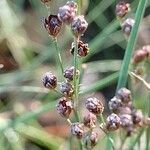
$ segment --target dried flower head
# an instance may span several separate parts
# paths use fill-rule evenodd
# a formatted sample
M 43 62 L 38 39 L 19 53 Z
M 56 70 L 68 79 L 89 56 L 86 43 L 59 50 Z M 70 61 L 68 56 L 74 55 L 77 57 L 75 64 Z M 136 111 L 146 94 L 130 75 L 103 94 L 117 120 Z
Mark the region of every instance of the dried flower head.
M 98 133 L 93 131 L 93 132 L 90 133 L 92 134 L 87 134 L 87 135 L 84 140 L 85 140 L 85 145 L 87 148 L 88 149 L 92 149 L 96 144 L 98 140 Z
M 129 127 L 133 125 L 132 116 L 127 114 L 124 114 L 119 116 L 120 118 L 121 123 L 121 127 L 125 128 Z
M 131 91 L 126 88 L 122 87 L 124 88 L 119 89 L 117 92 L 116 96 L 120 99 L 121 99 L 122 103 L 127 103 L 131 101 Z
M 83 15 L 81 16 L 76 16 L 73 20 L 71 24 L 71 28 L 73 33 L 76 37 L 81 36 L 83 33 L 84 35 L 84 33 L 86 30 L 88 26 L 88 24 L 85 19 Z
M 43 85 L 47 88 L 50 89 L 55 89 L 57 85 L 57 80 L 56 76 L 51 73 L 52 72 L 48 72 L 44 74 L 42 78 Z
M 144 45 L 142 49 L 145 51 L 146 51 L 147 55 L 147 58 L 150 58 L 150 45 L 145 45 L 145 47 Z
M 107 117 L 106 124 L 106 129 L 109 131 L 113 131 L 117 130 L 120 126 L 120 122 L 121 124 L 120 119 L 116 114 L 113 113 Z
M 71 126 L 71 133 L 76 136 L 76 137 L 80 139 L 81 138 L 82 138 L 84 131 L 84 125 L 78 122 L 76 123 L 72 123 Z
M 78 56 L 83 57 L 87 56 L 89 52 L 89 50 L 88 43 L 82 43 L 84 42 L 80 40 L 79 42 L 78 40 L 78 53 L 77 51 L 78 55 Z M 71 53 L 74 54 L 75 44 L 73 41 L 71 48 Z
M 101 101 L 98 99 L 94 97 L 90 98 L 89 97 L 86 101 L 85 105 L 88 110 L 92 113 L 96 115 L 98 115 L 102 113 L 104 109 L 104 107 Z
M 143 119 L 143 115 L 141 111 L 142 110 L 134 110 L 132 113 L 132 118 L 133 122 L 135 125 L 139 124 L 142 120 Z
M 63 97 L 61 98 L 60 98 L 58 103 L 56 107 L 58 112 L 62 117 L 69 118 L 69 117 L 71 113 L 73 108 L 73 104 L 72 101 L 64 97 Z
M 123 22 L 121 26 L 122 28 L 123 33 L 127 35 L 128 36 L 129 36 L 132 29 L 134 25 L 135 21 L 134 19 L 130 18 L 127 19 Z
M 51 0 L 42 0 L 40 1 L 44 4 L 48 4 Z
M 44 25 L 46 29 L 48 32 L 48 34 L 54 37 L 56 37 L 60 31 L 62 26 L 62 23 L 57 16 L 58 15 L 51 15 L 46 19 L 45 17 L 45 20 Z
M 120 107 L 122 107 L 122 103 L 120 99 L 116 97 L 113 97 L 109 102 L 109 108 L 112 112 L 116 113 L 116 114 L 120 112 Z
M 115 9 L 116 15 L 117 17 L 121 19 L 122 18 L 130 11 L 130 4 L 128 3 L 123 2 L 125 1 L 120 1 L 116 6 L 116 11 Z
M 72 81 L 73 80 L 74 72 L 74 66 L 71 67 L 66 69 L 65 69 L 64 73 L 64 77 L 69 81 Z M 78 77 L 79 73 L 79 70 L 76 70 L 76 74 Z
M 68 82 L 62 82 L 60 85 L 60 91 L 65 95 L 63 96 L 71 97 L 73 94 L 73 89 L 72 85 Z
M 92 128 L 96 126 L 97 117 L 93 114 L 91 113 L 89 113 L 85 115 L 83 121 L 84 125 L 87 127 Z
M 142 62 L 147 56 L 147 51 L 146 51 L 142 49 L 141 50 L 137 50 L 134 55 L 133 58 L 133 63 L 136 64 Z
M 65 5 L 59 8 L 58 13 L 58 18 L 63 22 L 67 24 L 70 24 L 73 20 L 76 15 L 77 11 L 77 3 L 76 3 L 72 1 L 68 1 Z
M 128 114 L 131 115 L 132 111 L 130 107 L 124 106 L 122 107 L 120 107 L 119 115 L 120 113 L 120 115 L 124 114 Z

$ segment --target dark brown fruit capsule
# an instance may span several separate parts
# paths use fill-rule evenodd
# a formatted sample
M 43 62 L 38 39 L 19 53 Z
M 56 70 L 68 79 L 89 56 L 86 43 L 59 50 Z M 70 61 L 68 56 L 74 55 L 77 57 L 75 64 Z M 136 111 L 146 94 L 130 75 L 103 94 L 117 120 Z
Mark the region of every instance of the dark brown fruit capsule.
M 84 117 L 83 122 L 86 127 L 92 128 L 96 126 L 97 117 L 93 114 L 91 113 L 89 113 L 85 116 Z
M 92 149 L 97 143 L 98 139 L 98 133 L 93 131 L 92 133 L 87 135 L 84 139 L 86 148 L 88 149 Z
M 76 3 L 72 1 L 69 1 L 66 3 L 67 4 L 59 8 L 58 12 L 58 16 L 61 21 L 67 24 L 70 24 L 73 20 L 76 15 L 77 11 L 77 3 Z
M 127 103 L 131 101 L 131 91 L 126 88 L 122 87 L 124 88 L 119 89 L 117 92 L 116 96 L 120 99 L 121 99 L 122 103 Z
M 132 113 L 132 119 L 134 124 L 136 125 L 140 123 L 141 121 L 142 123 L 143 116 L 142 112 L 139 110 L 134 110 Z
M 42 0 L 40 1 L 44 4 L 48 4 L 51 0 Z
M 122 30 L 125 35 L 129 36 L 132 29 L 135 23 L 135 20 L 131 18 L 126 19 L 122 24 L 121 23 Z
M 136 64 L 142 62 L 147 56 L 147 51 L 140 49 L 142 50 L 137 50 L 134 55 L 133 58 L 133 63 Z
M 47 88 L 50 89 L 55 89 L 57 85 L 57 80 L 56 76 L 51 73 L 52 72 L 48 72 L 44 74 L 42 78 L 43 85 Z
M 116 6 L 116 11 L 115 9 L 116 15 L 117 17 L 121 19 L 130 11 L 130 7 L 129 3 L 124 3 L 126 2 L 123 1 L 119 2 Z
M 89 48 L 87 43 L 82 43 L 84 42 L 80 40 L 78 43 L 78 52 L 77 50 L 78 56 L 83 57 L 87 56 L 89 52 Z M 71 49 L 71 53 L 74 54 L 75 44 L 73 41 Z
M 71 28 L 73 33 L 76 37 L 83 35 L 86 30 L 88 26 L 88 24 L 85 19 L 84 16 L 76 16 L 72 22 L 71 24 Z
M 109 109 L 113 112 L 117 114 L 120 112 L 120 108 L 122 107 L 122 103 L 120 99 L 116 97 L 113 97 L 109 102 Z
M 55 37 L 58 35 L 61 29 L 62 25 L 62 23 L 57 16 L 58 15 L 51 15 L 46 19 L 45 20 L 44 25 L 49 35 Z
M 74 66 L 71 67 L 66 69 L 65 69 L 64 73 L 64 77 L 69 81 L 72 81 L 73 80 L 74 72 Z M 76 74 L 78 77 L 79 73 L 79 70 L 76 70 Z
M 84 131 L 84 125 L 78 122 L 76 123 L 72 123 L 71 126 L 71 131 L 72 135 L 74 135 L 78 138 L 80 138 L 78 139 L 82 138 Z
M 70 115 L 73 109 L 73 106 L 72 101 L 64 97 L 60 98 L 58 103 L 56 107 L 58 112 L 62 117 L 69 118 Z
M 107 117 L 106 122 L 106 129 L 109 131 L 113 131 L 117 130 L 120 126 L 120 122 L 121 124 L 120 119 L 116 114 L 113 113 Z
M 94 97 L 92 98 L 88 98 L 86 101 L 85 105 L 88 110 L 92 113 L 96 115 L 98 115 L 102 113 L 103 113 L 104 107 L 101 101 L 98 99 Z
M 122 115 L 118 116 L 120 117 L 121 125 L 121 127 L 126 128 L 127 128 L 133 125 L 132 116 L 127 114 Z
M 73 93 L 73 89 L 72 85 L 68 82 L 64 82 L 60 84 L 60 90 L 64 95 L 64 96 L 68 97 L 72 97 Z

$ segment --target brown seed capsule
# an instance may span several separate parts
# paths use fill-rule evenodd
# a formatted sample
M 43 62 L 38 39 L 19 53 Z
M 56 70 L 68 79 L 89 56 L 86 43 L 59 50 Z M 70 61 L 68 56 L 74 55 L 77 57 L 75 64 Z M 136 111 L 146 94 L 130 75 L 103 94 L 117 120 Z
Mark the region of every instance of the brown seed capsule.
M 142 121 L 143 117 L 143 115 L 141 111 L 139 110 L 134 110 L 132 113 L 132 117 L 133 123 L 137 125 L 138 124 Z
M 65 95 L 63 96 L 71 97 L 73 94 L 73 89 L 72 85 L 68 82 L 62 82 L 60 85 L 60 91 Z
M 88 113 L 88 114 L 85 115 L 87 116 L 84 116 L 83 122 L 86 127 L 92 128 L 96 126 L 97 117 L 93 114 L 92 113 Z
M 77 51 L 78 55 L 78 56 L 83 57 L 87 56 L 89 52 L 89 48 L 87 43 L 83 43 L 80 39 L 80 41 L 78 41 L 78 53 Z M 73 41 L 71 49 L 71 53 L 74 54 L 75 44 Z
M 92 98 L 88 98 L 86 101 L 85 105 L 88 110 L 92 113 L 96 115 L 98 115 L 102 113 L 104 109 L 104 107 L 101 101 L 98 99 L 94 97 Z
M 106 124 L 106 129 L 109 131 L 113 131 L 117 130 L 120 126 L 120 122 L 121 124 L 120 119 L 116 114 L 113 113 L 107 117 Z
M 137 50 L 134 55 L 133 58 L 133 63 L 136 64 L 142 62 L 147 56 L 147 51 L 140 49 L 142 50 Z
M 65 69 L 64 73 L 64 77 L 69 81 L 72 81 L 73 80 L 74 72 L 74 66 L 71 67 L 66 69 Z M 79 70 L 76 70 L 76 74 L 78 77 L 79 73 Z
M 72 22 L 71 24 L 71 28 L 73 33 L 76 37 L 83 35 L 86 30 L 88 26 L 88 24 L 85 19 L 83 15 L 81 16 L 76 16 Z
M 48 4 L 51 0 L 42 0 L 40 1 L 44 4 Z
M 145 51 L 146 51 L 147 55 L 147 58 L 150 58 L 150 45 L 145 45 L 145 47 L 144 45 L 142 49 Z
M 51 73 L 52 72 L 48 72 L 44 74 L 42 78 L 43 85 L 47 88 L 50 89 L 55 89 L 57 85 L 57 80 L 56 76 Z
M 51 15 L 46 19 L 45 20 L 44 25 L 46 29 L 48 32 L 48 34 L 54 37 L 56 37 L 60 31 L 62 26 L 62 23 L 57 16 L 58 15 Z
M 120 99 L 116 97 L 113 97 L 109 102 L 109 109 L 113 112 L 117 114 L 120 112 L 120 107 L 122 107 L 122 103 Z
M 80 138 L 78 139 L 82 138 L 84 131 L 84 125 L 78 122 L 76 123 L 72 123 L 71 126 L 71 131 L 72 135 L 74 135 L 78 138 Z
M 76 3 L 72 1 L 69 1 L 66 3 L 67 4 L 59 8 L 58 13 L 58 18 L 63 22 L 67 24 L 70 24 L 73 20 L 76 15 L 77 11 L 77 3 Z
M 125 128 L 129 127 L 133 125 L 132 116 L 127 114 L 122 115 L 118 116 L 120 117 L 121 125 L 121 127 Z
M 134 25 L 135 21 L 134 19 L 130 18 L 127 19 L 123 22 L 121 26 L 122 28 L 123 33 L 127 35 L 128 36 L 129 36 L 132 29 Z
M 56 107 L 58 112 L 62 117 L 69 118 L 69 117 L 71 113 L 73 108 L 73 104 L 72 101 L 64 97 L 63 97 L 61 98 L 60 98 L 58 103 Z
M 122 103 L 127 103 L 131 101 L 131 91 L 126 88 L 122 87 L 124 88 L 119 89 L 116 95 L 120 100 L 121 98 Z
M 92 149 L 96 144 L 98 140 L 98 133 L 97 133 L 93 131 L 92 133 L 87 135 L 84 140 L 85 141 L 85 145 L 87 148 L 88 149 Z
M 124 3 L 126 2 L 123 1 L 119 2 L 116 6 L 116 11 L 115 9 L 116 15 L 117 17 L 121 19 L 130 11 L 130 4 L 128 3 Z

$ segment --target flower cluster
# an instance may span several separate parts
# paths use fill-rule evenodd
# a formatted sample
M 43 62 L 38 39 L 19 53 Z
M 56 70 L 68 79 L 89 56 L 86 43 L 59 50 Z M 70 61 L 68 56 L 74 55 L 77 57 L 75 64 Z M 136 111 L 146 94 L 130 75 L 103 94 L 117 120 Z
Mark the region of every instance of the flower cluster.
M 129 36 L 133 26 L 135 22 L 134 19 L 126 17 L 127 15 L 130 11 L 130 4 L 123 1 L 119 2 L 116 6 L 116 11 L 115 9 L 116 16 L 120 22 L 123 33 L 127 36 Z
M 106 123 L 106 127 L 108 131 L 112 131 L 116 130 L 120 127 L 121 127 L 127 131 L 127 136 L 130 136 L 132 132 L 133 132 L 136 127 L 140 127 L 144 125 L 145 124 L 144 121 L 145 120 L 141 111 L 134 108 L 132 102 L 131 91 L 126 88 L 122 88 L 118 90 L 115 97 L 112 98 L 109 102 L 109 108 L 112 112 L 113 113 L 109 116 L 108 117 Z

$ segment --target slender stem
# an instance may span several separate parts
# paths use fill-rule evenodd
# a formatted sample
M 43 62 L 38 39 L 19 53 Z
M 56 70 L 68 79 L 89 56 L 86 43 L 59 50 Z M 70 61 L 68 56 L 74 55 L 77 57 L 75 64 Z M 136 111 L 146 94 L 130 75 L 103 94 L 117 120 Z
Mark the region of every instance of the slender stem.
M 82 14 L 81 13 L 82 1 L 83 0 L 77 0 L 78 8 L 78 15 Z
M 119 150 L 122 150 L 125 143 L 127 139 L 127 135 L 121 143 Z
M 106 134 L 109 141 L 111 145 L 113 150 L 115 150 L 114 142 L 109 133 L 107 133 L 100 125 L 100 127 L 105 134 Z M 105 125 L 105 123 L 104 118 L 102 114 L 100 114 L 100 117 L 99 115 L 101 122 L 102 120 L 103 125 Z
M 57 60 L 59 67 L 60 65 L 60 68 L 62 73 L 62 75 L 64 71 L 62 61 L 61 55 L 58 47 L 58 42 L 56 37 L 54 40 L 55 47 L 56 49 L 56 53 L 58 61 Z
M 130 35 L 126 50 L 122 65 L 120 71 L 119 79 L 117 87 L 117 90 L 122 87 L 125 86 L 126 86 L 126 84 L 128 76 L 128 71 L 130 62 L 134 48 L 137 38 L 137 35 L 140 23 L 142 19 L 146 6 L 146 4 L 147 0 L 140 0 L 136 13 L 135 19 L 135 23 L 131 32 L 131 35 Z

